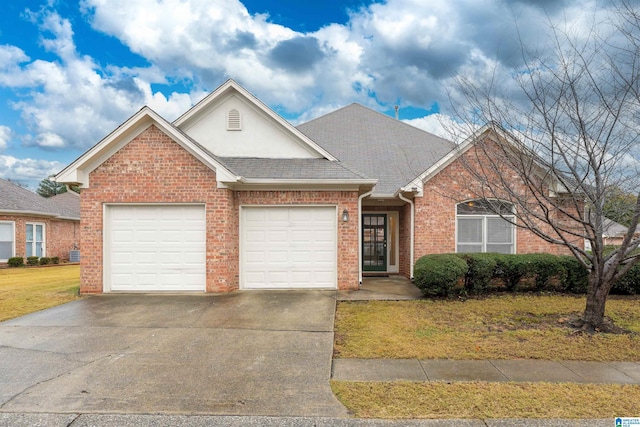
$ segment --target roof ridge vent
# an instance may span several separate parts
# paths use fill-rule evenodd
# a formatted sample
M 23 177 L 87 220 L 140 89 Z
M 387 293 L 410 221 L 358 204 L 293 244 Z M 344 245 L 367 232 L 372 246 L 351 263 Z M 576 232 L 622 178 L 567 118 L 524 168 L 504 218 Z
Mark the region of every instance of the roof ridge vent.
M 229 110 L 227 114 L 227 130 L 232 131 L 238 131 L 242 130 L 241 123 L 241 115 L 239 110 L 234 108 Z

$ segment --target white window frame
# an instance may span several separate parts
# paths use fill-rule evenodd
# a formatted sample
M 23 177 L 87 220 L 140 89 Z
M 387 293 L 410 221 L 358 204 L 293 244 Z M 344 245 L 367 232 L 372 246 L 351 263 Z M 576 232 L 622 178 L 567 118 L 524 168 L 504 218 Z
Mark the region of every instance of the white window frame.
M 12 228 L 12 242 L 11 257 L 15 257 L 16 255 L 16 234 L 15 221 L 8 221 L 0 220 L 0 224 L 10 224 Z M 7 262 L 9 258 L 5 258 L 7 259 L 0 259 L 0 262 Z
M 516 221 L 515 215 L 480 214 L 471 214 L 467 215 L 463 214 L 458 214 L 458 205 L 470 202 L 466 201 L 467 202 L 462 202 L 455 205 L 456 212 L 455 231 L 455 252 L 459 254 L 459 246 L 465 246 L 480 245 L 482 246 L 481 253 L 487 253 L 487 240 L 489 219 L 502 219 L 511 224 L 511 243 L 504 243 L 504 245 L 511 244 L 511 250 L 510 254 L 514 254 L 517 253 L 516 246 L 517 248 L 517 241 L 515 221 Z M 470 219 L 478 219 L 482 220 L 482 242 L 466 243 L 459 243 L 459 218 Z
M 35 244 L 39 242 L 36 238 L 36 226 L 42 226 L 42 253 L 39 257 L 46 257 L 47 250 L 46 249 L 46 224 L 38 222 L 25 222 L 25 257 L 36 256 Z M 28 242 L 27 238 L 28 234 L 26 229 L 30 226 L 34 227 L 33 228 L 33 240 Z M 34 245 L 32 255 L 28 255 L 27 245 L 30 243 Z

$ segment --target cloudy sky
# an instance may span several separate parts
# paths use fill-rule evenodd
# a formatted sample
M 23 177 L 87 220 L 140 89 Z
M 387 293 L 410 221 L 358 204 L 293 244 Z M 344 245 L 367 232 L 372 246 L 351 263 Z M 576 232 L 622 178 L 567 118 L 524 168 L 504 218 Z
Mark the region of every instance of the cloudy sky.
M 451 115 L 450 99 L 455 99 L 455 81 L 460 76 L 474 81 L 498 70 L 512 72 L 521 66 L 520 40 L 531 50 L 543 52 L 549 41 L 544 31 L 553 21 L 587 33 L 595 16 L 608 8 L 602 1 L 546 0 L 335 0 L 331 2 L 290 0 L 18 0 L 4 2 L 0 16 L 0 177 L 26 182 L 34 190 L 40 180 L 64 167 L 146 104 L 171 121 L 229 77 L 236 80 L 295 125 L 355 101 L 391 115 L 395 104 L 400 106 L 400 118 L 428 130 L 437 131 L 439 116 Z

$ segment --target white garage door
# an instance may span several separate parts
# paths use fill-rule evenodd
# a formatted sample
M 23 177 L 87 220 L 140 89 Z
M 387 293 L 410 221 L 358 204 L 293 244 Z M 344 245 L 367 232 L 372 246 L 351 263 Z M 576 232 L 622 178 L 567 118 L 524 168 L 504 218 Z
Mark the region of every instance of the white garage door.
M 314 288 L 337 288 L 336 254 L 337 248 L 336 207 L 242 207 L 241 278 L 243 289 Z
M 206 251 L 205 213 L 204 206 L 190 205 L 114 205 L 107 207 L 107 216 L 105 237 L 106 251 L 105 264 L 107 283 L 106 290 L 115 291 L 206 291 L 205 255 Z

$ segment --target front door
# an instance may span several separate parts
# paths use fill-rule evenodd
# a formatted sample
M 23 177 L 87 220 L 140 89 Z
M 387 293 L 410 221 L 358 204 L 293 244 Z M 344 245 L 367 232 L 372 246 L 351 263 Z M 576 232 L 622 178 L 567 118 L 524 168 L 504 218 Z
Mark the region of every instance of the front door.
M 386 224 L 387 214 L 363 214 L 363 226 L 362 230 L 363 236 L 363 271 L 387 271 L 387 247 Z

